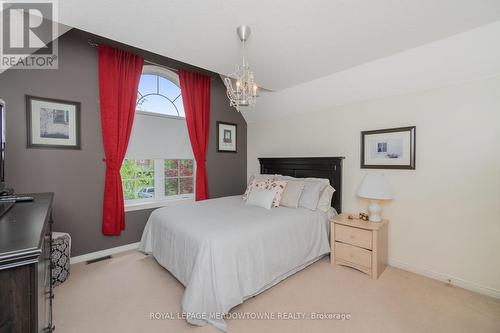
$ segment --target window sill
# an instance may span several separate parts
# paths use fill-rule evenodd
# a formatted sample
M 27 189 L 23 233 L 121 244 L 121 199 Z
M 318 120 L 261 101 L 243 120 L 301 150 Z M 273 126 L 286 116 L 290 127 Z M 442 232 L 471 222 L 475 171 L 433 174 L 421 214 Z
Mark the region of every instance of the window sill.
M 150 209 L 155 208 L 166 207 L 189 202 L 194 202 L 194 198 L 181 198 L 179 199 L 159 201 L 146 202 L 134 203 L 130 203 L 125 205 L 125 212 L 129 212 L 134 211 Z

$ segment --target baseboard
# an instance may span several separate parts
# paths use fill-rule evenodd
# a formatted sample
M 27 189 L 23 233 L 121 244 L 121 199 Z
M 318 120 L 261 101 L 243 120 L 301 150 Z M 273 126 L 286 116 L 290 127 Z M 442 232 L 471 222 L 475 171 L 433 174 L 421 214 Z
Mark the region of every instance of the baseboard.
M 500 290 L 485 286 L 445 274 L 409 264 L 403 262 L 389 257 L 389 265 L 397 268 L 421 275 L 468 290 L 482 294 L 499 299 L 500 299 Z M 139 247 L 139 242 L 129 244 L 104 250 L 73 257 L 70 259 L 70 263 L 74 264 L 103 257 L 105 256 L 136 249 Z
M 137 243 L 133 243 L 117 247 L 107 249 L 99 251 L 93 252 L 78 256 L 72 257 L 70 259 L 70 264 L 74 264 L 87 261 L 97 259 L 106 256 L 115 254 L 126 251 L 137 249 L 139 246 L 139 242 L 135 242 Z
M 404 270 L 421 275 L 450 284 L 454 286 L 499 299 L 500 299 L 500 290 L 489 287 L 465 280 L 430 270 L 420 267 L 405 263 L 395 259 L 389 258 L 389 265 Z

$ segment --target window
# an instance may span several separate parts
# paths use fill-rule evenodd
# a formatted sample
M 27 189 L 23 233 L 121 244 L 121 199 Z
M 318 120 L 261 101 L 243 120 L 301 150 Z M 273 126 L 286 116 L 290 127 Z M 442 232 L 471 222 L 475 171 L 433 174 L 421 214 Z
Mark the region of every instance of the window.
M 141 206 L 160 206 L 161 202 L 178 199 L 194 199 L 195 184 L 194 177 L 195 165 L 186 124 L 177 74 L 164 68 L 149 65 L 144 67 L 139 84 L 136 112 L 130 140 L 126 156 L 121 168 L 122 185 L 123 189 L 125 204 L 141 210 Z
M 143 160 L 125 159 L 121 168 L 122 186 L 126 203 L 141 202 L 162 201 L 170 199 L 182 199 L 193 198 L 194 190 L 194 159 L 151 159 Z
M 156 66 L 144 66 L 143 73 L 140 80 L 138 91 L 136 111 L 160 115 L 179 117 L 185 117 L 179 81 L 177 74 L 166 69 Z
M 155 183 L 154 170 L 155 172 L 154 164 L 154 160 L 148 160 L 124 160 L 121 169 L 122 186 L 125 200 L 131 200 L 145 198 L 154 198 Z
M 165 196 L 191 194 L 194 192 L 193 173 L 193 160 L 173 160 L 165 160 L 164 162 L 165 188 Z

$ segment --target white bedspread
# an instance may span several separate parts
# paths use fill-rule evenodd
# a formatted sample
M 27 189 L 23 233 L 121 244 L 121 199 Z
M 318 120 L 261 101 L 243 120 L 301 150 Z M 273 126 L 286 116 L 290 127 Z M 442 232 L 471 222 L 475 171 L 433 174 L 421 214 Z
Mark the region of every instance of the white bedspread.
M 328 214 L 303 208 L 294 209 L 282 207 L 269 210 L 253 206 L 246 206 L 240 195 L 157 209 L 151 215 L 144 230 L 139 249 L 146 253 L 152 253 L 158 262 L 167 269 L 186 287 L 182 302 L 182 308 L 190 324 L 203 325 L 209 322 L 221 330 L 226 332 L 226 324 L 223 317 L 230 309 L 280 281 L 330 252 L 328 237 Z

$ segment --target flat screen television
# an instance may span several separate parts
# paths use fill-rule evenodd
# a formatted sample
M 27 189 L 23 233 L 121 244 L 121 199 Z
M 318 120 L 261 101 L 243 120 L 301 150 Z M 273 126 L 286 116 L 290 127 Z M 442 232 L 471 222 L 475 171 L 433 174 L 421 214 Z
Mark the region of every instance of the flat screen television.
M 10 195 L 11 191 L 5 189 L 5 143 L 6 139 L 5 130 L 5 104 L 0 98 L 0 196 L 2 197 L 6 195 Z M 9 198 L 7 201 L 0 201 L 0 217 L 8 211 L 14 204 L 14 200 Z
M 5 144 L 6 140 L 5 129 L 5 104 L 1 99 L 0 102 L 0 191 L 3 191 L 5 186 Z

